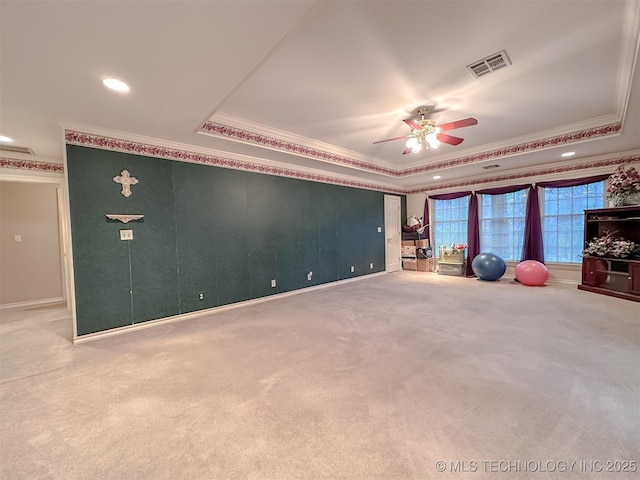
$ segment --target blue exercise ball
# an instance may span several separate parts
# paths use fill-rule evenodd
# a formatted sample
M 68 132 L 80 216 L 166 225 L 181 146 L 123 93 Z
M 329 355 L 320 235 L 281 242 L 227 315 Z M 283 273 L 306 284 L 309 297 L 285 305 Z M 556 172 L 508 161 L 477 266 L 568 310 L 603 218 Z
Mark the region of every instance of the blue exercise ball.
M 481 280 L 491 281 L 495 281 L 501 278 L 504 274 L 506 270 L 506 264 L 502 258 L 492 253 L 481 253 L 473 259 L 471 267 L 476 276 Z

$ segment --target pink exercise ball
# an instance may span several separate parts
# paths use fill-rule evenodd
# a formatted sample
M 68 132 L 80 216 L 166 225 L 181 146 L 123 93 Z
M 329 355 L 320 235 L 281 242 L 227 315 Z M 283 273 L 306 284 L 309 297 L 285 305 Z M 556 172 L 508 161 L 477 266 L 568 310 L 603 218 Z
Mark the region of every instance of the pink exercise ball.
M 518 264 L 515 269 L 515 275 L 518 281 L 524 285 L 531 286 L 543 286 L 548 279 L 549 273 L 547 268 L 543 263 L 533 260 L 525 260 Z

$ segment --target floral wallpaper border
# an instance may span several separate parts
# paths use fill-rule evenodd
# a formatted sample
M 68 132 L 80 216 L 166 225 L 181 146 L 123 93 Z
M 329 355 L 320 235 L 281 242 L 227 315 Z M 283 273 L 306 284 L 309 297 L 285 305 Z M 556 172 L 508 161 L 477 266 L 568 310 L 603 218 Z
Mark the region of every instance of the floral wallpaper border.
M 201 131 L 250 143 L 298 155 L 332 162 L 352 167 L 395 177 L 403 177 L 486 160 L 533 151 L 539 149 L 562 145 L 619 133 L 623 127 L 620 122 L 582 130 L 570 133 L 475 154 L 402 170 L 395 170 L 378 166 L 321 150 L 303 146 L 271 137 L 215 122 L 208 121 L 203 124 Z
M 513 180 L 558 173 L 561 173 L 601 167 L 640 162 L 640 155 L 628 156 L 596 161 L 574 165 L 544 169 L 516 174 L 509 174 L 493 177 L 444 184 L 432 187 L 410 190 L 404 193 L 410 194 L 462 187 L 466 187 L 475 185 L 508 180 Z
M 26 160 L 20 160 L 3 157 L 0 157 L 0 167 L 34 171 L 38 171 L 56 173 L 64 173 L 64 167 L 62 164 L 46 162 L 42 162 Z
M 174 160 L 190 163 L 195 163 L 286 177 L 312 181 L 399 194 L 404 194 L 403 190 L 358 181 L 348 180 L 317 174 L 229 159 L 218 156 L 204 154 L 157 146 L 69 130 L 65 130 L 65 139 L 68 144 L 80 145 L 109 150 Z
M 513 180 L 601 167 L 640 162 L 640 155 L 635 155 L 537 170 L 514 174 L 508 174 L 411 189 L 391 188 L 369 183 L 342 179 L 329 176 L 251 163 L 215 156 L 162 147 L 70 130 L 65 130 L 66 143 L 122 152 L 208 165 L 313 181 L 373 190 L 396 194 L 404 195 L 477 185 L 508 180 Z M 41 162 L 0 157 L 0 168 L 6 168 L 64 174 L 64 165 L 56 163 Z

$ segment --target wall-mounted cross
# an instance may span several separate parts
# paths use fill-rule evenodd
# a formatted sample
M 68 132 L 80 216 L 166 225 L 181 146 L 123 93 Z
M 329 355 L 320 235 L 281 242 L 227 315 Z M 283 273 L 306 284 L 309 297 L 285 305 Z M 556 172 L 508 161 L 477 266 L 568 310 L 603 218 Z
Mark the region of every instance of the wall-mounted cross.
M 122 190 L 121 192 L 123 196 L 128 197 L 132 194 L 131 190 L 131 186 L 138 184 L 138 179 L 131 176 L 128 170 L 123 170 L 119 176 L 113 177 L 113 181 L 117 183 L 122 185 Z

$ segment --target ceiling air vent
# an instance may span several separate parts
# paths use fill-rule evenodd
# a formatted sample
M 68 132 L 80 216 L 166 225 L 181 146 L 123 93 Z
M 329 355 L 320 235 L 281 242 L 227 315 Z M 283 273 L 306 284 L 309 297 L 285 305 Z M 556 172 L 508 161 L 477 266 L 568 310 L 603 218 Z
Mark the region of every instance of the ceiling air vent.
M 494 165 L 489 165 L 481 167 L 484 169 L 488 169 L 486 170 L 491 169 L 498 168 L 501 166 L 497 164 L 492 164 Z
M 499 52 L 484 58 L 469 65 L 467 67 L 474 77 L 477 78 L 492 72 L 500 68 L 511 65 L 511 62 L 505 49 Z
M 3 151 L 11 152 L 16 153 L 20 153 L 33 155 L 34 153 L 30 148 L 26 147 L 19 146 L 5 145 L 0 145 L 0 150 Z

